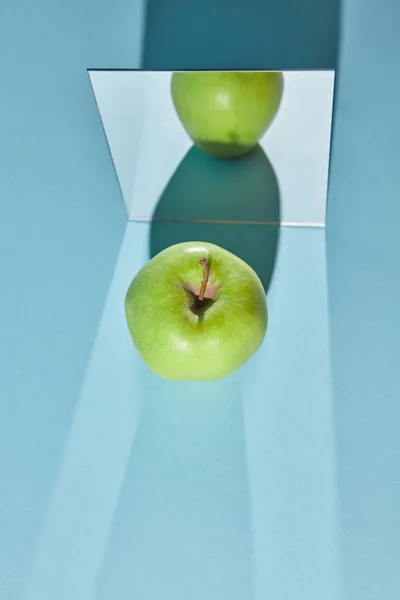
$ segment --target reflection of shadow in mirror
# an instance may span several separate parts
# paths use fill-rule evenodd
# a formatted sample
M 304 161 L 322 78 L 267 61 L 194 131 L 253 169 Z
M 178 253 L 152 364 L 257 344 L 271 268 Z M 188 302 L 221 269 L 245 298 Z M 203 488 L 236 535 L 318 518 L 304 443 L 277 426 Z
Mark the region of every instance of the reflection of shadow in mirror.
M 146 400 L 131 457 L 126 471 L 124 484 L 97 584 L 95 600 L 138 598 L 142 600 L 172 600 L 187 598 L 193 600 L 254 599 L 253 582 L 252 536 L 249 509 L 248 484 L 241 399 L 237 375 L 218 382 L 195 384 L 170 382 L 149 376 L 146 386 Z
M 207 156 L 196 148 L 192 147 L 180 164 L 163 192 L 153 215 L 150 240 L 150 252 L 151 258 L 167 247 L 176 243 L 186 241 L 205 241 L 212 242 L 236 254 L 251 266 L 258 274 L 267 292 L 269 287 L 273 273 L 279 237 L 280 209 L 279 185 L 273 167 L 261 147 L 257 146 L 254 151 L 239 159 L 227 160 L 220 160 Z

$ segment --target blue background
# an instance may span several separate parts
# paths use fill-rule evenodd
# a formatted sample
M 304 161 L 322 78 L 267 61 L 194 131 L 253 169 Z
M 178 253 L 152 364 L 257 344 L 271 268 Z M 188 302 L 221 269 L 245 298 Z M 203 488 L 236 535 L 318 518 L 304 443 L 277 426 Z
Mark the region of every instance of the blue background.
M 398 111 L 400 46 L 398 31 L 400 5 L 394 0 L 345 0 L 343 6 L 327 231 L 283 231 L 271 295 L 271 341 L 266 351 L 232 379 L 203 387 L 169 384 L 154 379 L 136 359 L 124 326 L 121 302 L 129 277 L 148 257 L 148 228 L 128 224 L 87 75 L 86 68 L 128 68 L 143 65 L 147 68 L 220 68 L 269 66 L 262 56 L 261 6 L 256 2 L 228 6 L 190 3 L 197 18 L 187 16 L 187 3 L 172 3 L 170 16 L 150 0 L 143 43 L 142 6 L 121 0 L 111 4 L 83 1 L 66 3 L 3 2 L 0 26 L 1 85 L 0 106 L 0 257 L 2 283 L 0 298 L 0 596 L 6 600 L 131 598 L 177 600 L 181 598 L 291 598 L 396 599 L 400 588 L 399 356 L 400 350 L 398 257 L 400 116 Z M 292 57 L 305 23 L 292 12 L 293 22 L 274 42 Z M 336 5 L 316 12 L 309 1 L 307 23 L 335 22 Z M 334 35 L 315 61 L 331 66 L 336 58 Z M 298 66 L 312 66 L 310 45 Z M 204 24 L 217 23 L 208 43 Z

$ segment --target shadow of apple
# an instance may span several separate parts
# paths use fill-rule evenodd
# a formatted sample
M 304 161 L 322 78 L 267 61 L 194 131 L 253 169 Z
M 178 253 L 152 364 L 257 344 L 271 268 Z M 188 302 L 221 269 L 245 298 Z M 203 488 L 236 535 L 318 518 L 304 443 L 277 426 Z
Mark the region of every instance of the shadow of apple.
M 272 279 L 279 239 L 280 207 L 279 185 L 273 168 L 263 149 L 258 145 L 253 151 L 240 159 L 224 160 L 216 159 L 206 155 L 193 146 L 188 152 L 173 175 L 160 198 L 153 215 L 150 237 L 150 256 L 153 257 L 165 248 L 177 243 L 187 241 L 205 241 L 214 243 L 234 253 L 250 265 L 257 273 L 267 293 Z

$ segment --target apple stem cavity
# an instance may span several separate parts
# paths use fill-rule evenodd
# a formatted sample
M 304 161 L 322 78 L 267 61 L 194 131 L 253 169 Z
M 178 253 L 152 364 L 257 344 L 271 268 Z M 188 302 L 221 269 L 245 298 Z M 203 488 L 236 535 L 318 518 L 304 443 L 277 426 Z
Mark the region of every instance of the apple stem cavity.
M 203 267 L 203 278 L 201 283 L 200 290 L 198 296 L 198 300 L 201 304 L 203 302 L 208 282 L 210 269 L 209 264 L 206 258 L 204 257 L 197 262 Z

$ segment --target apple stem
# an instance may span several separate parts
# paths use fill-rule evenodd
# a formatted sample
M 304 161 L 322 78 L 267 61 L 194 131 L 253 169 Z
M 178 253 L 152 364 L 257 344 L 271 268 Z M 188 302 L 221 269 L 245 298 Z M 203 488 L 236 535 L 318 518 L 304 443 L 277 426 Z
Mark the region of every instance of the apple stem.
M 197 262 L 203 267 L 203 277 L 200 288 L 198 299 L 201 303 L 203 301 L 208 281 L 210 268 L 206 258 L 205 257 L 204 257 Z

